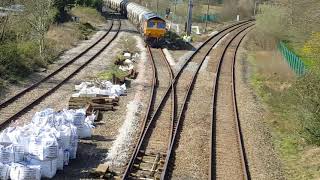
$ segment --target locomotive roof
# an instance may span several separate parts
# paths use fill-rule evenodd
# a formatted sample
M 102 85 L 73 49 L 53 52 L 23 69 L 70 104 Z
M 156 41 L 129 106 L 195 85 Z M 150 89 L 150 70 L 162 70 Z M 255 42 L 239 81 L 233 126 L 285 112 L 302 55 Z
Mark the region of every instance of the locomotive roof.
M 155 19 L 163 20 L 164 21 L 162 18 L 154 13 L 147 13 L 143 15 L 145 16 L 144 17 L 146 20 Z

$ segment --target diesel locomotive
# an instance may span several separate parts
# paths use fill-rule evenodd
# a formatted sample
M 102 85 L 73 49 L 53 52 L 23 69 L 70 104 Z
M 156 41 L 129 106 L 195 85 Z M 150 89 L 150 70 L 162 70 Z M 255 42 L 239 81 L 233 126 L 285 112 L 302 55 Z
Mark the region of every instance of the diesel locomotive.
M 113 10 L 114 10 L 120 13 L 128 18 L 137 28 L 143 37 L 146 42 L 152 44 L 160 44 L 164 39 L 164 38 L 166 31 L 166 21 L 162 18 L 156 14 L 145 7 L 142 6 L 136 3 L 130 2 L 127 1 L 129 0 L 105 0 L 106 6 Z

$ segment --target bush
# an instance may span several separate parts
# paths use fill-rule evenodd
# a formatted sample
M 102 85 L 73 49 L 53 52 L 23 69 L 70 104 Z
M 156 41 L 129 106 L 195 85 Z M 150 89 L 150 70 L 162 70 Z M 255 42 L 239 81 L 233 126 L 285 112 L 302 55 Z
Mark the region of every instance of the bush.
M 320 32 L 314 32 L 316 33 L 312 33 L 312 34 L 308 40 L 305 43 L 302 49 L 302 53 L 301 53 L 304 58 L 305 56 L 305 62 L 310 66 L 308 67 L 312 67 L 316 66 L 317 63 L 318 65 L 318 60 L 317 62 L 320 52 Z
M 121 47 L 121 48 L 123 51 L 127 51 L 133 53 L 131 52 L 136 52 L 140 50 L 137 47 L 136 39 L 133 37 L 127 36 L 129 37 L 121 37 L 120 41 Z
M 305 76 L 301 78 L 292 86 L 291 91 L 287 94 L 293 97 L 287 99 L 291 99 L 294 101 L 288 102 L 292 105 L 291 113 L 295 115 L 294 118 L 299 120 L 303 128 L 303 132 L 302 133 L 307 141 L 312 144 L 320 145 L 320 86 L 320 74 L 315 72 L 309 72 Z
M 99 11 L 101 11 L 103 6 L 103 0 L 76 0 L 76 4 L 78 5 L 90 7 L 95 8 Z
M 102 80 L 112 80 L 113 75 L 116 78 L 122 79 L 126 77 L 127 75 L 128 77 L 128 73 L 123 71 L 119 69 L 119 66 L 115 66 L 117 65 L 114 66 L 109 69 L 111 70 L 108 70 L 99 74 L 98 73 L 98 78 Z
M 286 30 L 288 26 L 287 21 L 288 18 L 286 9 L 282 7 L 273 5 L 262 5 L 260 6 L 261 14 L 256 15 L 256 25 L 257 31 L 258 31 L 265 35 L 277 38 L 278 39 L 287 39 L 287 32 Z
M 80 23 L 78 27 L 80 31 L 81 36 L 80 39 L 88 39 L 88 37 L 94 30 L 95 32 L 95 28 L 89 23 Z
M 17 45 L 17 50 L 20 57 L 26 64 L 30 69 L 34 69 L 38 67 L 43 67 L 47 64 L 43 62 L 42 62 L 39 57 L 38 46 L 36 42 L 34 41 L 22 41 L 24 42 L 19 42 Z
M 11 80 L 16 81 L 17 78 L 21 78 L 27 75 L 31 72 L 32 69 L 30 65 L 33 63 L 28 60 L 24 60 L 19 52 L 19 50 L 16 43 L 9 43 L 4 45 L 0 46 L 0 66 L 2 66 L 2 70 L 0 76 L 3 79 Z

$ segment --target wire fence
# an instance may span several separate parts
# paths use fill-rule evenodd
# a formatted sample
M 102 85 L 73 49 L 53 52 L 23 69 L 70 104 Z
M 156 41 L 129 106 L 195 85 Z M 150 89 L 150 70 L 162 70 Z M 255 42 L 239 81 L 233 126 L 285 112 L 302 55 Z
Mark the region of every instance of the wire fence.
M 278 48 L 281 53 L 287 62 L 290 67 L 295 73 L 296 75 L 301 76 L 305 74 L 306 70 L 306 68 L 302 60 L 295 54 L 286 47 L 285 43 L 281 42 L 278 44 Z

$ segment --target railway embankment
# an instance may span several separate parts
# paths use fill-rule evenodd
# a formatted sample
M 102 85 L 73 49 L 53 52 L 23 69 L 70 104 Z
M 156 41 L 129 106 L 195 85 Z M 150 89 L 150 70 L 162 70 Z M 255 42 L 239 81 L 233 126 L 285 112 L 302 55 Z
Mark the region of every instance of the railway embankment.
M 319 98 L 319 64 L 318 60 L 319 50 L 319 21 L 316 17 L 319 10 L 319 2 L 315 1 L 310 1 L 302 3 L 295 1 L 293 4 L 285 3 L 278 6 L 271 4 L 260 5 L 261 12 L 256 16 L 256 28 L 251 35 L 245 52 L 249 55 L 242 59 L 244 70 L 244 78 L 252 91 L 256 102 L 262 106 L 256 106 L 261 108 L 262 119 L 259 122 L 259 126 L 268 128 L 266 136 L 269 141 L 265 140 L 264 142 L 271 142 L 272 147 L 269 152 L 273 152 L 277 155 L 278 163 L 272 164 L 276 170 L 278 165 L 282 165 L 282 177 L 289 179 L 315 179 L 319 178 L 319 129 L 319 113 L 318 108 Z M 297 9 L 300 13 L 284 17 L 282 15 Z M 291 21 L 295 18 L 299 18 L 299 21 Z M 263 152 L 263 148 L 260 148 L 259 152 Z M 288 7 L 289 4 L 293 6 Z M 253 120 L 251 126 L 255 121 Z
M 47 29 L 44 31 L 45 45 L 43 55 L 39 55 L 39 49 L 34 30 L 28 25 L 28 21 L 24 19 L 25 14 L 18 14 L 15 16 L 10 16 L 6 22 L 7 23 L 1 22 L 1 28 L 3 28 L 0 49 L 0 67 L 1 71 L 0 80 L 0 101 L 12 96 L 23 89 L 38 81 L 43 77 L 52 72 L 69 59 L 77 52 L 81 51 L 99 38 L 107 28 L 108 24 L 106 20 L 96 9 L 87 7 L 78 6 L 70 10 L 69 15 L 71 17 L 78 17 L 78 20 L 69 20 L 62 23 L 57 23 L 49 24 Z

